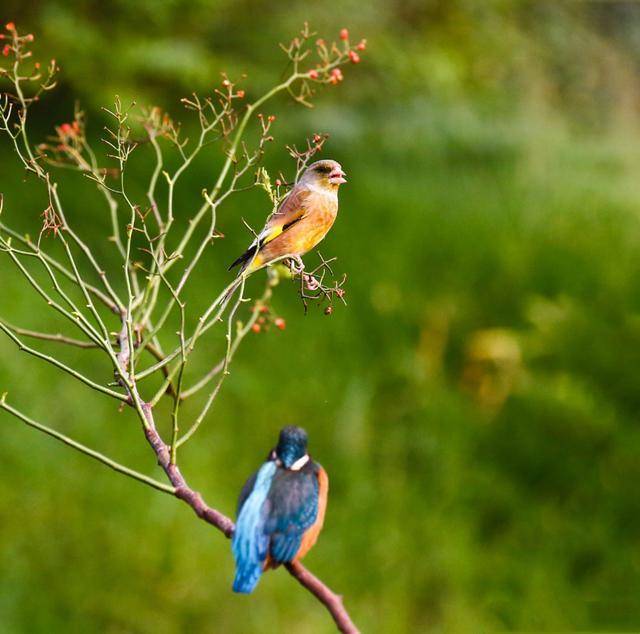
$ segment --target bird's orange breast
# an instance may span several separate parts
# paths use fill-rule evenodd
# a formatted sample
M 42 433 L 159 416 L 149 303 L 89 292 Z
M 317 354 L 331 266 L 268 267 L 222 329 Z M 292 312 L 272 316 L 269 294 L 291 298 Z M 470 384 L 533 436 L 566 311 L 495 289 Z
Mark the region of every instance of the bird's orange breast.
M 300 547 L 293 561 L 301 560 L 315 544 L 323 526 L 327 504 L 329 483 L 327 474 L 323 468 L 319 466 L 319 470 L 317 475 L 319 487 L 318 511 L 315 523 L 304 533 Z
M 322 194 L 313 193 L 308 200 L 304 217 L 283 233 L 263 247 L 261 255 L 266 263 L 284 255 L 303 255 L 315 247 L 326 235 L 334 223 L 338 209 L 337 200 Z

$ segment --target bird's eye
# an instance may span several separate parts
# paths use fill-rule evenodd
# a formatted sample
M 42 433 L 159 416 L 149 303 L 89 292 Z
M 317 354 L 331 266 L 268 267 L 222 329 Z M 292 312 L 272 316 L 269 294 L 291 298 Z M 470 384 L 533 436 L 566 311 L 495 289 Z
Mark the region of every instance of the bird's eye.
M 316 171 L 322 174 L 327 174 L 331 172 L 331 167 L 329 166 L 323 165 L 319 165 L 316 167 Z

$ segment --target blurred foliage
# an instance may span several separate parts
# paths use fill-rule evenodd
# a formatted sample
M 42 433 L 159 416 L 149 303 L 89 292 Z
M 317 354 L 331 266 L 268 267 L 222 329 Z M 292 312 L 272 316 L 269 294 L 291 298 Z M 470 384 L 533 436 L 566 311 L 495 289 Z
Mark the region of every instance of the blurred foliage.
M 105 121 L 100 109 L 118 95 L 180 111 L 178 97 L 214 87 L 222 70 L 244 81 L 249 98 L 280 77 L 284 60 L 277 47 L 308 20 L 324 37 L 344 26 L 370 42 L 365 60 L 339 88 L 325 91 L 313 112 L 284 101 L 276 105 L 278 142 L 267 159 L 273 169 L 288 167 L 283 144 L 319 130 L 332 134 L 326 154 L 341 161 L 348 173 L 339 220 L 321 250 L 349 274 L 347 305 L 328 318 L 315 309 L 305 318 L 292 286 L 278 288 L 274 306 L 288 321 L 287 331 L 256 335 L 244 345 L 207 423 L 182 454 L 185 474 L 210 502 L 231 514 L 240 485 L 269 449 L 281 424 L 300 423 L 310 431 L 312 453 L 329 472 L 332 487 L 326 529 L 307 562 L 314 571 L 344 595 L 356 621 L 367 632 L 473 632 L 491 630 L 635 630 L 640 620 L 640 505 L 635 487 L 640 477 L 640 275 L 638 72 L 640 57 L 640 5 L 631 2 L 587 3 L 437 1 L 324 3 L 204 0 L 4 1 L 0 13 L 34 32 L 41 51 L 56 58 L 63 69 L 62 86 L 39 108 L 37 126 L 42 136 L 71 115 L 75 98 L 86 108 L 95 139 Z M 267 631 L 332 632 L 332 623 L 318 604 L 281 572 L 268 574 L 252 598 L 231 595 L 232 562 L 228 543 L 174 500 L 113 474 L 2 415 L 0 437 L 0 615 L 3 632 L 258 632 Z M 131 418 L 0 340 L 0 387 L 32 414 L 127 463 L 152 473 L 152 458 Z M 225 238 L 208 255 L 188 300 L 198 305 L 227 279 L 226 266 L 248 240 L 241 216 L 258 226 L 267 211 L 264 197 L 247 197 L 228 205 L 220 221 Z M 0 175 L 7 219 L 25 226 L 37 223 L 41 205 L 4 143 L 0 148 Z M 67 213 L 83 233 L 97 240 L 101 258 L 115 262 L 109 243 L 100 242 L 105 218 L 86 181 L 65 180 Z M 1 259 L 2 315 L 26 327 L 57 327 Z M 185 222 L 221 158 L 211 152 L 182 184 L 180 221 Z M 72 359 L 81 369 L 92 366 L 91 353 L 77 352 Z

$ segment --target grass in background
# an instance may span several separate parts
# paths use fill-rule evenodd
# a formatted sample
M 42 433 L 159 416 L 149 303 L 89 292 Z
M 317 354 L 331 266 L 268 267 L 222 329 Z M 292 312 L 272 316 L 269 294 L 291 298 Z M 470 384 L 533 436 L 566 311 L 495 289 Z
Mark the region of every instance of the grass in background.
M 452 88 L 447 100 L 402 84 L 403 97 L 388 105 L 343 102 L 330 95 L 316 112 L 301 114 L 285 106 L 286 137 L 318 129 L 333 133 L 326 153 L 341 160 L 348 173 L 339 219 L 320 252 L 339 257 L 337 268 L 348 272 L 348 305 L 327 318 L 314 309 L 305 318 L 293 285 L 280 288 L 273 304 L 287 320 L 287 331 L 257 335 L 239 352 L 223 392 L 195 441 L 183 450 L 184 471 L 208 500 L 230 514 L 243 479 L 258 463 L 284 423 L 299 423 L 309 430 L 312 453 L 329 472 L 332 488 L 325 531 L 308 560 L 311 569 L 344 594 L 355 620 L 366 632 L 425 631 L 633 629 L 640 620 L 638 464 L 640 387 L 640 307 L 637 131 L 619 110 L 606 125 L 579 125 L 585 110 L 549 95 L 548 74 L 527 76 L 530 92 L 510 108 L 457 84 L 446 71 L 457 42 L 444 27 L 439 58 L 431 47 L 423 62 L 428 69 L 440 58 L 438 86 Z M 8 632 L 243 632 L 275 631 L 332 632 L 326 614 L 283 574 L 269 574 L 251 599 L 231 595 L 232 562 L 228 544 L 173 500 L 117 476 L 3 416 L 0 473 L 0 615 Z M 106 452 L 147 472 L 153 471 L 152 457 L 136 429 L 98 398 L 18 353 L 6 339 L 0 339 L 0 385 L 35 416 L 93 446 L 108 438 Z M 246 241 L 241 216 L 258 225 L 266 212 L 264 200 L 249 198 L 224 212 L 220 227 L 227 236 L 205 260 L 189 301 L 200 301 L 226 277 L 226 266 Z M 2 259 L 3 312 L 19 324 L 37 325 L 40 315 Z M 40 209 L 3 151 L 0 166 L 7 211 Z M 89 233 L 97 219 L 79 184 L 68 215 Z M 183 183 L 181 219 L 187 218 L 210 171 L 205 160 L 195 180 Z M 283 165 L 282 149 L 271 155 L 272 165 Z M 486 20 L 483 24 L 499 40 L 500 29 Z M 550 23 L 567 33 L 565 17 Z M 90 357 L 81 353 L 77 363 L 90 367 Z M 523 42 L 509 30 L 507 45 Z

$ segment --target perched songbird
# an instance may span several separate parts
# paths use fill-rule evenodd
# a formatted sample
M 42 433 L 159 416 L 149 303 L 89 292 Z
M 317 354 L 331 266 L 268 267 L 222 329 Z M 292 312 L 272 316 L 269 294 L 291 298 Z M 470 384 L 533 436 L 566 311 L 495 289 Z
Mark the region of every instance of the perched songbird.
M 341 184 L 346 182 L 345 175 L 340 164 L 332 160 L 320 160 L 310 165 L 277 209 L 269 218 L 264 228 L 244 254 L 237 258 L 229 268 L 242 264 L 241 272 L 251 273 L 270 263 L 288 256 L 294 260 L 302 270 L 300 257 L 309 251 L 322 241 L 334 223 L 338 210 L 338 189 Z
M 281 564 L 296 561 L 302 558 L 315 543 L 322 527 L 326 508 L 328 489 L 328 477 L 323 468 L 312 460 L 307 452 L 307 434 L 302 428 L 287 425 L 280 433 L 278 444 L 270 453 L 268 459 L 246 483 L 239 497 L 237 522 L 232 541 L 232 549 L 236 564 L 236 574 L 233 586 L 234 592 L 249 593 L 255 588 L 263 571 Z

